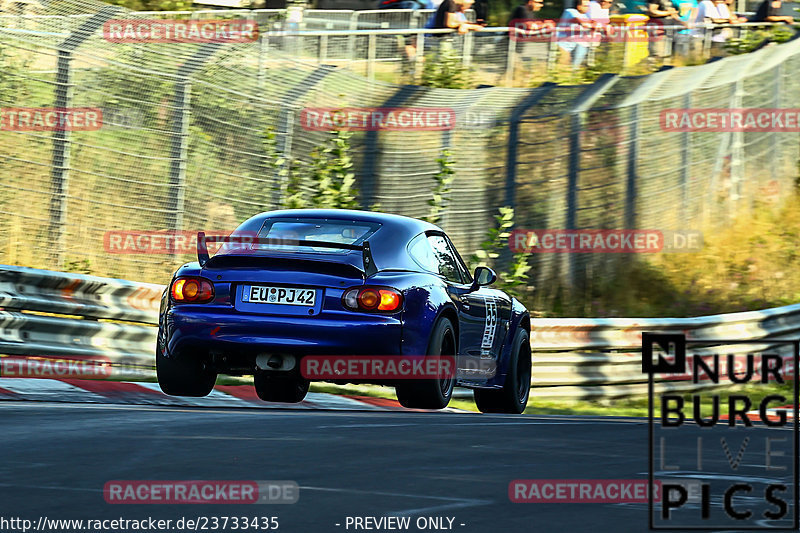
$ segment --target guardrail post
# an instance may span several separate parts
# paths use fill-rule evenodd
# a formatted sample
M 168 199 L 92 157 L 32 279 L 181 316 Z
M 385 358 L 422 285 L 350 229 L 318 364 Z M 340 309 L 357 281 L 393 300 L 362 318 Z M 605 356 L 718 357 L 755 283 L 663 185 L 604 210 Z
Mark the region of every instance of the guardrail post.
M 181 230 L 183 225 L 184 201 L 188 145 L 190 113 L 191 76 L 221 47 L 220 43 L 207 43 L 200 47 L 193 56 L 178 69 L 176 75 L 176 85 L 172 105 L 170 153 L 169 188 L 167 203 L 167 228 L 173 230 Z
M 51 170 L 51 195 L 49 213 L 49 233 L 52 246 L 50 254 L 51 260 L 56 268 L 63 268 L 66 245 L 67 201 L 69 182 L 71 133 L 67 128 L 53 132 L 53 146 Z M 72 106 L 73 90 L 71 64 L 74 51 L 104 24 L 122 9 L 112 5 L 101 10 L 86 21 L 58 46 L 58 53 L 54 103 L 55 109 L 64 110 Z

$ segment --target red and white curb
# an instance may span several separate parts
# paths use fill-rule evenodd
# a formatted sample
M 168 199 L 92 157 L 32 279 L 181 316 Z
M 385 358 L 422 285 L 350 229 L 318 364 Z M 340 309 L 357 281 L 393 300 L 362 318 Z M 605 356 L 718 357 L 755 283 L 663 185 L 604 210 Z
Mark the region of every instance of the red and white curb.
M 309 393 L 304 401 L 296 404 L 264 402 L 258 398 L 253 387 L 249 385 L 217 386 L 208 396 L 199 398 L 169 396 L 160 391 L 158 383 L 136 382 L 123 382 L 71 379 L 5 378 L 0 378 L 0 400 L 36 401 L 80 403 L 152 405 L 204 407 L 244 408 L 301 409 L 399 411 L 405 410 L 396 400 L 361 396 L 345 396 L 326 393 Z M 444 411 L 462 412 L 455 409 L 445 409 Z

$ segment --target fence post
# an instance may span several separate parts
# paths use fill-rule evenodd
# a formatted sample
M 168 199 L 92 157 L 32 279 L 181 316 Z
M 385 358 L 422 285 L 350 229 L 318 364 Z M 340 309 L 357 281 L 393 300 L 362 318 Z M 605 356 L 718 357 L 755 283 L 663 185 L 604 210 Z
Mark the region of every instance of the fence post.
M 296 102 L 309 92 L 331 72 L 335 70 L 335 66 L 327 65 L 321 65 L 285 94 L 278 118 L 278 125 L 276 134 L 283 135 L 283 143 L 278 149 L 284 161 L 282 170 L 275 178 L 280 180 L 273 189 L 273 200 L 275 207 L 280 205 L 288 178 L 287 171 L 291 164 L 291 155 Z
M 734 131 L 732 135 L 730 171 L 730 177 L 731 193 L 730 197 L 731 203 L 731 218 L 735 217 L 739 206 L 739 201 L 742 196 L 742 183 L 743 151 L 744 143 L 742 131 Z M 744 93 L 743 81 L 740 77 L 734 84 L 734 91 L 732 108 L 740 108 Z
M 572 107 L 568 112 L 570 126 L 569 139 L 568 173 L 566 207 L 565 230 L 577 230 L 578 191 L 580 168 L 581 136 L 583 130 L 585 114 L 602 94 L 616 83 L 619 79 L 618 75 L 606 73 L 600 77 L 577 97 Z M 577 287 L 577 253 L 563 254 L 566 263 L 564 271 L 567 277 L 568 286 L 572 288 Z
M 183 225 L 184 201 L 188 146 L 188 131 L 191 112 L 190 107 L 191 77 L 220 47 L 220 43 L 207 43 L 200 47 L 191 58 L 187 61 L 177 70 L 175 91 L 173 96 L 171 126 L 169 182 L 169 189 L 167 203 L 167 228 L 171 230 L 181 230 Z
M 510 86 L 513 84 L 513 79 L 515 66 L 516 50 L 516 36 L 513 40 L 509 33 L 508 46 L 506 72 L 505 79 L 506 77 L 506 84 Z M 508 30 L 511 32 L 512 30 Z
M 681 135 L 681 191 L 682 195 L 681 210 L 681 222 L 687 223 L 690 215 L 688 207 L 690 199 L 689 189 L 690 183 L 690 169 L 692 160 L 691 155 L 691 133 L 685 130 Z M 685 110 L 690 110 L 692 103 L 691 92 L 687 92 L 683 98 L 683 106 Z
M 354 33 L 358 28 L 358 11 L 354 11 L 351 15 L 349 26 L 350 35 L 348 38 L 348 61 L 351 65 L 355 58 L 356 38 L 356 34 Z
M 55 268 L 62 269 L 64 264 L 64 252 L 66 245 L 67 201 L 69 182 L 71 132 L 67 129 L 55 130 L 53 137 L 53 149 L 51 163 L 51 195 L 49 211 L 49 233 L 52 244 L 50 256 Z M 54 102 L 56 110 L 64 110 L 72 106 L 73 90 L 71 64 L 73 52 L 105 23 L 122 9 L 117 6 L 109 6 L 100 11 L 87 20 L 58 46 L 58 55 Z
M 365 132 L 364 141 L 362 170 L 359 177 L 360 202 L 362 209 L 369 210 L 375 203 L 378 187 L 377 180 L 380 173 L 378 169 L 378 161 L 380 153 L 379 146 L 379 138 L 380 130 L 371 129 Z M 377 107 L 384 108 L 393 108 L 400 107 L 410 100 L 414 101 L 417 96 L 430 90 L 426 87 L 411 85 L 400 85 L 394 94 Z
M 474 44 L 474 32 L 467 32 L 464 36 L 463 49 L 462 62 L 463 68 L 469 68 L 471 63 L 473 46 Z
M 368 37 L 368 46 L 367 69 L 367 78 L 370 80 L 374 80 L 375 74 L 376 46 L 376 40 L 377 36 L 374 34 L 370 34 Z
M 775 85 L 773 97 L 773 105 L 774 109 L 781 109 L 781 95 L 783 87 L 783 61 L 775 66 Z M 771 146 L 778 148 L 777 155 L 777 164 L 770 165 L 771 173 L 771 178 L 774 182 L 778 180 L 778 166 L 783 166 L 783 153 L 781 149 L 780 136 L 779 138 L 777 131 L 773 130 L 771 137 L 772 137 Z
M 638 174 L 638 166 L 639 138 L 641 130 L 640 114 L 641 108 L 641 104 L 637 102 L 632 108 L 630 123 L 630 143 L 628 151 L 627 177 L 626 190 L 626 198 L 624 224 L 624 229 L 635 229 L 637 222 L 636 202 L 638 194 L 637 188 Z

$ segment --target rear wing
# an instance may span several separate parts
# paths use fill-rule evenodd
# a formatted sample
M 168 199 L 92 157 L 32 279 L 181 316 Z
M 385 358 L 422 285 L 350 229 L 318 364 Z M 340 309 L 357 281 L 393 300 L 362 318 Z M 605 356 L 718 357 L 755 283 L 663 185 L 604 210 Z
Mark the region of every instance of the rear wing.
M 197 250 L 198 262 L 202 268 L 209 260 L 207 243 L 219 243 L 268 244 L 273 245 L 277 244 L 291 246 L 302 246 L 324 248 L 353 250 L 362 252 L 363 271 L 367 278 L 378 272 L 373 260 L 369 243 L 365 241 L 359 245 L 310 240 L 302 240 L 282 239 L 242 236 L 206 236 L 205 232 L 198 232 L 197 239 Z

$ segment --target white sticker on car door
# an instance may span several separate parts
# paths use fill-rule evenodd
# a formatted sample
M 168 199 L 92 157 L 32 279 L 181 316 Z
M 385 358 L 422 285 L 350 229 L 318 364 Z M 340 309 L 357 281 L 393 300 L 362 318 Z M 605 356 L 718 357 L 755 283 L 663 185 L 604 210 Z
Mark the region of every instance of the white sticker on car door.
M 485 324 L 481 348 L 482 351 L 490 352 L 494 344 L 498 321 L 498 310 L 497 303 L 494 297 L 485 297 Z

